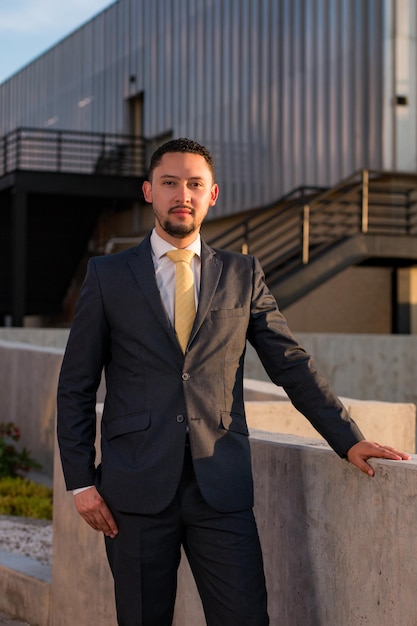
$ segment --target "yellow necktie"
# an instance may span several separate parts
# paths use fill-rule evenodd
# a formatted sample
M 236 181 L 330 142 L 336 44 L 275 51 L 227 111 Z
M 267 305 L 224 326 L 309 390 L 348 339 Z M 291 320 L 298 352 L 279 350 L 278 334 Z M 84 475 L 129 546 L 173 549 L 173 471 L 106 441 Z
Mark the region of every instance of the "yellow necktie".
M 190 264 L 195 252 L 188 250 L 183 250 L 180 249 L 167 252 L 167 256 L 176 264 L 174 323 L 176 334 L 183 353 L 185 353 L 186 348 L 195 317 L 196 311 L 195 306 L 194 283 L 194 276 Z

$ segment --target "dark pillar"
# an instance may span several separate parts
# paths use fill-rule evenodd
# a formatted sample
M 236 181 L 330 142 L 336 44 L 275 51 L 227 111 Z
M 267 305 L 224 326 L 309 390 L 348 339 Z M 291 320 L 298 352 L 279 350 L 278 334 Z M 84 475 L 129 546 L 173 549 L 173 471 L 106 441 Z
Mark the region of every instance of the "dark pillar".
M 26 311 L 27 273 L 27 195 L 25 191 L 15 189 L 13 193 L 12 208 L 12 250 L 11 254 L 12 258 L 12 326 L 23 326 L 24 315 Z
M 393 288 L 393 333 L 406 334 L 417 334 L 417 266 L 412 267 L 400 268 L 395 269 Z

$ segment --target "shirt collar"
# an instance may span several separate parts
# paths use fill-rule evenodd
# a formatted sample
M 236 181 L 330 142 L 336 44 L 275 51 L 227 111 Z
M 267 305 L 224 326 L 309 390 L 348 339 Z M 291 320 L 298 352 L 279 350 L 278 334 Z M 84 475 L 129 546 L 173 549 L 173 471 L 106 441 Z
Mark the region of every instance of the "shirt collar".
M 169 251 L 177 248 L 169 243 L 159 236 L 154 228 L 152 231 L 150 239 L 151 246 L 153 253 L 158 260 L 165 255 Z M 199 257 L 201 257 L 201 237 L 199 233 L 195 240 L 184 249 L 191 250 Z

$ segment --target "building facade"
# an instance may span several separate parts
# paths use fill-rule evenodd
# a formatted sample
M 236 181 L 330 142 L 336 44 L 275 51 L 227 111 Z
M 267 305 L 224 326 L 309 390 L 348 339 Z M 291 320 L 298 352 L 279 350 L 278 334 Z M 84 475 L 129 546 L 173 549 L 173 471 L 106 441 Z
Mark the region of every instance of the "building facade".
M 0 136 L 20 126 L 114 133 L 133 133 L 152 139 L 168 136 L 189 136 L 209 146 L 216 158 L 222 193 L 212 217 L 231 214 L 269 204 L 299 185 L 332 185 L 360 168 L 416 170 L 416 5 L 411 0 L 118 0 L 0 86 Z
M 208 219 L 215 223 L 272 204 L 296 188 L 307 186 L 328 188 L 361 169 L 417 172 L 417 51 L 416 47 L 417 9 L 413 0 L 118 0 L 0 85 L 0 135 L 4 138 L 20 128 L 104 133 L 145 138 L 148 153 L 165 139 L 187 135 L 208 146 L 215 158 L 221 194 Z M 135 219 L 142 229 L 149 223 L 137 215 L 146 212 L 145 207 L 134 205 L 122 235 L 129 234 Z

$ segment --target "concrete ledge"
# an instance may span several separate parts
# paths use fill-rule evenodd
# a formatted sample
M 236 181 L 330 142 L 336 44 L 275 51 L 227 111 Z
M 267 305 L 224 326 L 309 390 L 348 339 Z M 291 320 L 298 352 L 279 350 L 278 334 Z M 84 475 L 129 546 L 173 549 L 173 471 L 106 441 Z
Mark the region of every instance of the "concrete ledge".
M 417 536 L 413 531 L 415 520 L 415 485 L 417 478 L 417 456 L 408 462 L 371 461 L 377 475 L 372 479 L 335 455 L 321 440 L 252 430 L 251 441 L 255 487 L 255 510 L 264 556 L 269 599 L 271 626 L 301 624 L 312 626 L 365 624 L 369 626 L 414 625 L 417 621 L 417 596 L 415 592 L 417 561 L 411 556 L 417 552 Z M 89 626 L 93 622 L 105 626 L 115 626 L 115 617 L 112 582 L 106 560 L 102 537 L 90 529 L 75 512 L 72 495 L 66 492 L 59 464 L 55 471 L 54 560 L 52 583 L 48 584 L 49 572 L 29 559 L 7 555 L 0 564 L 0 609 L 36 626 Z M 179 572 L 179 583 L 174 626 L 205 626 L 200 600 L 187 561 L 183 558 Z
M 251 441 L 255 487 L 255 510 L 264 556 L 268 590 L 271 626 L 301 624 L 312 626 L 365 624 L 371 626 L 414 625 L 417 621 L 417 596 L 414 589 L 417 578 L 417 560 L 409 556 L 417 553 L 417 536 L 413 531 L 415 520 L 415 485 L 417 478 L 417 456 L 408 462 L 371 461 L 376 471 L 376 477 L 371 479 L 340 458 L 321 440 L 252 430 Z M 59 464 L 55 476 L 54 561 L 50 626 L 88 626 L 94 622 L 104 626 L 115 626 L 112 583 L 105 556 L 102 538 L 87 527 L 75 511 L 71 494 L 66 493 Z M 179 571 L 179 581 L 174 626 L 205 626 L 201 603 L 187 561 L 183 557 Z
M 370 401 L 365 401 L 348 398 L 341 398 L 350 415 L 356 422 L 368 440 L 384 443 L 410 453 L 416 453 L 416 405 L 409 403 L 401 403 Z M 292 404 L 283 389 L 276 387 L 273 383 L 245 379 L 245 406 L 249 428 L 278 433 L 298 435 L 298 436 L 323 440 L 319 434 L 306 419 Z
M 24 556 L 0 552 L 0 610 L 15 618 L 30 621 L 31 626 L 48 626 L 50 614 L 51 584 L 51 568 Z
M 264 553 L 272 626 L 297 624 L 350 626 L 358 624 L 369 626 L 416 625 L 417 621 L 417 597 L 415 593 L 417 537 L 413 531 L 415 523 L 415 485 L 417 477 L 417 456 L 408 462 L 372 461 L 377 477 L 371 479 L 337 457 L 321 439 L 302 439 L 293 433 L 318 436 L 289 401 L 284 392 L 267 382 L 245 380 L 245 397 L 251 436 L 256 499 L 255 508 Z M 33 451 L 35 458 L 42 452 L 52 471 L 52 458 L 55 453 L 54 484 L 54 562 L 52 582 L 48 583 L 48 575 L 17 557 L 0 562 L 0 609 L 37 626 L 89 626 L 92 622 L 104 626 L 115 626 L 112 582 L 105 556 L 103 539 L 88 527 L 76 513 L 71 494 L 66 493 L 54 438 L 56 383 L 63 351 L 0 344 L 0 392 L 3 399 L 0 419 L 15 420 L 29 438 L 21 442 Z M 343 401 L 367 437 L 411 451 L 415 451 L 415 406 L 410 404 L 349 400 Z M 201 605 L 186 560 L 182 560 L 179 573 L 179 586 L 174 626 L 204 626 Z M 285 431 L 287 418 L 292 435 L 266 431 Z
M 269 600 L 270 626 L 305 624 L 312 626 L 350 626 L 362 624 L 368 626 L 391 626 L 398 624 L 413 626 L 417 623 L 417 597 L 415 590 L 417 563 L 413 556 L 417 549 L 417 535 L 412 532 L 415 522 L 415 481 L 417 477 L 417 456 L 408 462 L 371 461 L 377 473 L 373 480 L 336 456 L 327 445 L 319 441 L 258 431 L 252 433 L 252 446 L 256 501 L 255 510 L 264 557 Z M 202 609 L 188 565 L 183 560 L 179 573 L 179 589 L 174 626 L 205 626 Z

